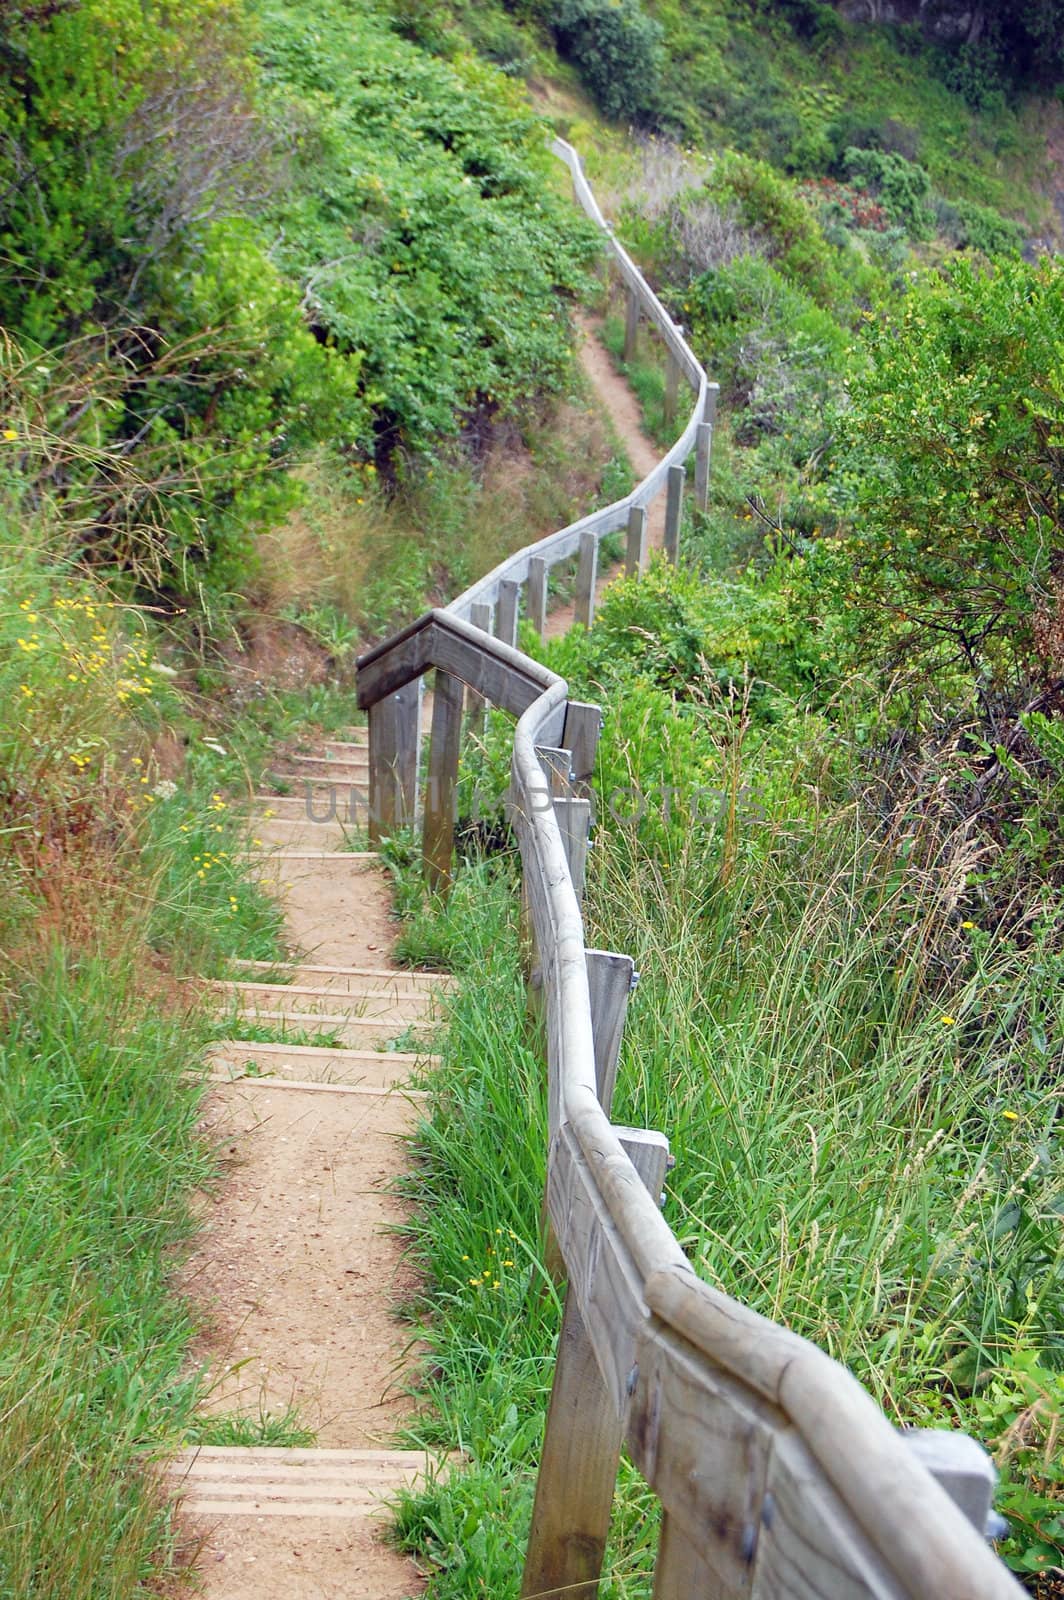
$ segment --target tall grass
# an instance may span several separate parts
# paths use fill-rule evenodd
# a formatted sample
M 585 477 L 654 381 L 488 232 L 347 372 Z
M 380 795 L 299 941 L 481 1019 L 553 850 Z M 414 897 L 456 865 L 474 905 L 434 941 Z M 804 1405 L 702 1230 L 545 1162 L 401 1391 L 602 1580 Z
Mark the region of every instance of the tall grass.
M 1064 1040 L 1057 999 L 1064 970 L 1050 923 L 1022 946 L 977 924 L 969 911 L 980 852 L 927 808 L 889 816 L 858 785 L 839 736 L 815 717 L 745 735 L 733 705 L 685 709 L 722 802 L 714 816 L 618 824 L 603 806 L 592 852 L 586 903 L 588 944 L 632 952 L 642 975 L 629 1009 L 614 1118 L 666 1132 L 678 1164 L 668 1178 L 665 1216 L 703 1278 L 815 1341 L 853 1369 L 896 1422 L 966 1428 L 1017 1461 L 1005 1506 L 1016 1519 L 1009 1557 L 1040 1572 L 1054 1556 L 1035 1553 L 1030 1528 L 1052 1529 L 1056 1490 L 1042 1488 L 1024 1441 L 1052 1434 L 1052 1368 L 1064 1364 L 1064 1255 L 1060 1230 L 1059 1076 Z M 519 980 L 514 864 L 505 857 L 466 866 L 446 907 L 414 888 L 408 857 L 402 893 L 409 953 L 468 973 L 431 1086 L 430 1119 L 418 1135 L 412 1240 L 425 1276 L 430 1352 L 421 1440 L 466 1449 L 471 1465 L 403 1504 L 399 1537 L 431 1561 L 433 1597 L 516 1594 L 558 1317 L 536 1242 L 543 1168 L 542 1053 Z M 599 794 L 624 770 L 649 789 L 660 768 L 660 709 L 642 680 L 612 687 L 617 707 L 601 746 Z M 656 1513 L 646 1488 L 627 1467 L 621 1473 L 604 1595 L 649 1595 Z M 495 1288 L 497 1239 L 512 1231 L 511 1261 Z M 1004 1395 L 1042 1394 L 1032 1419 Z M 492 773 L 491 752 L 473 757 L 482 783 Z
M 177 692 L 150 622 L 77 569 L 55 560 L 33 520 L 0 521 L 0 951 L 0 1596 L 5 1600 L 117 1600 L 151 1592 L 179 1559 L 168 1501 L 153 1463 L 186 1436 L 199 1382 L 188 1360 L 194 1321 L 172 1280 L 192 1230 L 191 1196 L 212 1174 L 212 1157 L 197 1128 L 203 1049 L 211 1030 L 192 974 L 221 971 L 231 954 L 278 957 L 280 913 L 245 874 L 238 823 L 216 783 L 222 757 Z M 174 777 L 164 776 L 163 757 L 182 747 L 175 728 L 182 728 L 192 753 Z
M 1057 1360 L 1064 1277 L 1059 1237 L 1046 1260 L 1054 1193 L 1052 1151 L 1058 1087 L 1045 1054 L 1031 1049 L 1024 1019 L 1049 1003 L 1058 967 L 959 927 L 948 879 L 900 870 L 894 841 L 882 851 L 869 844 L 866 820 L 852 807 L 796 825 L 778 819 L 745 824 L 768 837 L 707 859 L 705 841 L 683 843 L 667 862 L 634 859 L 631 847 L 605 839 L 594 854 L 590 934 L 600 943 L 634 952 L 643 972 L 627 1028 L 619 1117 L 665 1129 L 677 1158 L 666 1214 L 703 1276 L 768 1315 L 786 1322 L 853 1367 L 887 1408 L 911 1421 L 944 1408 L 1021 1339 Z
M 146 1463 L 180 1438 L 195 1396 L 195 1379 L 186 1365 L 192 1320 L 169 1286 L 176 1250 L 190 1235 L 189 1193 L 210 1170 L 196 1127 L 201 1032 L 193 1015 L 161 1002 L 134 943 L 107 947 L 74 955 L 57 944 L 41 952 L 39 970 L 23 974 L 13 986 L 0 1036 L 0 1280 L 0 1477 L 4 1510 L 0 1523 L 0 1596 L 129 1598 L 167 1558 L 168 1511 Z

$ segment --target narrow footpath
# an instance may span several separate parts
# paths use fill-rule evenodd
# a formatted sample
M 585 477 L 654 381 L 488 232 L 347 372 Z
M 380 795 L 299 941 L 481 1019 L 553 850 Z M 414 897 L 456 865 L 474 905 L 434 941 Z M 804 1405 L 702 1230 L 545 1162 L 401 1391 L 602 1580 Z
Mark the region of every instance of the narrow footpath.
M 223 1438 L 237 1418 L 252 1426 L 290 1416 L 315 1435 L 315 1447 L 213 1444 L 187 1449 L 170 1467 L 187 1526 L 200 1544 L 198 1575 L 206 1600 L 402 1600 L 424 1590 L 416 1567 L 385 1543 L 386 1497 L 432 1470 L 430 1458 L 394 1448 L 395 1435 L 411 1411 L 404 1384 L 414 1352 L 396 1310 L 416 1287 L 394 1230 L 403 1213 L 393 1187 L 407 1160 L 404 1140 L 419 1116 L 419 1094 L 406 1085 L 445 1014 L 449 979 L 396 967 L 389 884 L 376 856 L 359 849 L 369 783 L 366 729 L 286 757 L 267 775 L 248 817 L 248 851 L 284 907 L 288 942 L 297 957 L 282 969 L 244 962 L 231 982 L 217 985 L 218 1014 L 230 1019 L 228 1038 L 212 1049 L 204 1131 L 225 1157 L 225 1176 L 187 1272 L 187 1287 L 209 1331 L 197 1354 L 212 1376 L 203 1421 Z M 642 432 L 638 404 L 588 322 L 581 326 L 580 360 L 640 479 L 654 467 L 659 453 Z M 573 622 L 572 608 L 560 608 L 548 618 L 548 634 L 562 634 Z M 274 1043 L 241 1038 L 241 1023 L 268 1027 Z M 663 507 L 650 517 L 650 545 L 663 542 Z M 318 1042 L 287 1044 L 293 1030 Z
M 312 754 L 290 757 L 268 775 L 285 794 L 258 794 L 248 824 L 249 848 L 264 878 L 283 901 L 289 943 L 301 960 L 281 970 L 247 962 L 235 981 L 218 986 L 219 1011 L 234 1018 L 231 1037 L 212 1050 L 205 1132 L 226 1155 L 226 1176 L 189 1271 L 189 1288 L 211 1332 L 198 1354 L 211 1373 L 206 1418 L 294 1418 L 317 1437 L 314 1449 L 214 1445 L 187 1450 L 172 1468 L 183 1494 L 185 1517 L 203 1543 L 197 1567 L 207 1600 L 402 1600 L 423 1588 L 413 1564 L 383 1543 L 384 1497 L 418 1478 L 431 1463 L 391 1444 L 410 1407 L 403 1390 L 409 1335 L 394 1311 L 413 1287 L 394 1228 L 403 1214 L 389 1187 L 405 1165 L 402 1138 L 417 1117 L 419 1095 L 403 1086 L 445 1005 L 447 979 L 395 968 L 388 884 L 375 856 L 349 848 L 364 823 L 362 802 L 350 813 L 350 795 L 369 790 L 365 728 Z M 327 1044 L 298 1046 L 241 1040 L 241 1019 L 252 1020 L 280 1041 L 286 1031 L 325 1036 Z
M 599 335 L 597 323 L 586 316 L 577 319 L 578 339 L 577 355 L 582 369 L 596 399 L 610 420 L 614 430 L 627 455 L 636 481 L 644 479 L 660 461 L 662 452 L 643 431 L 640 405 L 626 380 L 617 370 Z M 664 496 L 659 496 L 649 510 L 646 541 L 650 550 L 661 548 L 664 542 L 665 520 Z M 556 638 L 566 633 L 575 621 L 575 604 L 567 604 L 549 612 L 545 632 L 546 638 Z M 609 582 L 624 570 L 620 564 L 599 574 L 596 583 L 596 602 Z

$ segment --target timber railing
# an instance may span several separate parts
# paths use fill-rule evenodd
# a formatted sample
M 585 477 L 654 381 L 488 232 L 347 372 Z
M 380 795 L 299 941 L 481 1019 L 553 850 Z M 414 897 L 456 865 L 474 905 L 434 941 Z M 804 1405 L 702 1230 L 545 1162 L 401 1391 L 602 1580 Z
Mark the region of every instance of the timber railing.
M 674 448 L 629 497 L 511 556 L 447 608 L 432 611 L 359 661 L 358 703 L 369 712 L 371 830 L 375 838 L 414 821 L 419 808 L 421 684 L 434 671 L 434 690 L 424 812 L 424 864 L 436 884 L 449 881 L 464 700 L 471 694 L 516 716 L 508 809 L 522 855 L 523 892 L 545 1027 L 549 1117 L 547 1210 L 568 1286 L 521 1595 L 586 1600 L 597 1591 L 622 1447 L 662 1502 L 663 1517 L 654 1578 L 654 1600 L 1015 1600 L 1024 1593 L 986 1543 L 994 1470 L 977 1443 L 952 1431 L 898 1432 L 851 1374 L 812 1344 L 699 1280 L 658 1206 L 670 1155 L 661 1133 L 612 1125 L 610 1107 L 633 968 L 629 956 L 586 948 L 581 904 L 600 708 L 570 699 L 565 681 L 514 648 L 521 588 L 534 621 L 542 627 L 550 565 L 579 553 L 586 616 L 594 604 L 594 566 L 588 553 L 607 532 L 629 528 L 629 567 L 641 564 L 648 502 L 663 490 L 677 507 L 685 460 L 694 447 L 698 492 L 705 501 L 714 391 L 679 331 L 607 228 L 609 250 L 629 294 L 629 332 L 645 317 L 694 395 L 693 410 Z M 605 229 L 574 150 L 559 141 L 554 148 L 571 169 L 578 200 Z

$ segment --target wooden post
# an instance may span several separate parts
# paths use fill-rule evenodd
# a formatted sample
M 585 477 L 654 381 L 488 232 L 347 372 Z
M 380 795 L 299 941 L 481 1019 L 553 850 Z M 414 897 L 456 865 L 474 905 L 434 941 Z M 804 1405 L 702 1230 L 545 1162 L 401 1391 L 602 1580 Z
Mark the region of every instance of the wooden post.
M 624 1430 L 599 1369 L 573 1292 L 567 1294 L 537 1483 L 529 1542 L 521 1588 L 522 1600 L 592 1600 L 598 1589 Z M 656 1204 L 664 1182 L 669 1147 L 660 1136 L 626 1132 L 620 1140 Z
M 567 797 L 571 792 L 571 753 L 568 749 L 537 745 L 536 754 L 546 778 L 552 798 Z
M 431 887 L 445 892 L 451 883 L 455 816 L 455 803 L 461 732 L 461 723 L 464 687 L 461 681 L 440 669 L 435 671 L 427 800 L 424 819 L 423 856 L 426 874 Z
M 623 352 L 623 358 L 625 362 L 630 362 L 634 357 L 637 350 L 640 321 L 640 304 L 638 296 L 630 287 L 627 294 L 626 313 L 626 322 Z
M 683 465 L 674 465 L 669 468 L 667 478 L 667 497 L 664 542 L 664 548 L 667 559 L 674 565 L 678 563 L 683 499 L 686 475 L 686 471 Z
M 531 557 L 529 564 L 528 586 L 527 593 L 528 617 L 538 635 L 542 638 L 545 632 L 548 588 L 548 566 L 545 560 L 539 557 Z
M 707 1562 L 676 1520 L 666 1513 L 663 1518 L 655 1567 L 652 1600 L 693 1600 L 697 1596 L 712 1600 L 740 1600 L 740 1592 L 730 1586 L 724 1587 L 712 1566 Z
M 990 1537 L 989 1528 L 997 1476 L 994 1463 L 977 1441 L 958 1431 L 946 1429 L 914 1429 L 903 1431 L 901 1437 L 912 1454 L 937 1481 L 982 1536 Z
M 641 506 L 631 506 L 628 516 L 626 560 L 625 571 L 627 576 L 639 576 L 644 569 L 646 562 L 647 530 L 647 509 Z
M 672 351 L 668 349 L 666 363 L 665 386 L 663 409 L 663 418 L 666 426 L 672 426 L 676 419 L 680 373 L 679 363 Z
M 590 829 L 590 802 L 585 799 L 561 797 L 554 800 L 554 809 L 558 822 L 573 884 L 578 900 L 582 898 L 585 883 L 587 854 Z
M 578 569 L 575 600 L 575 621 L 582 624 L 587 628 L 591 627 L 594 616 L 598 545 L 594 531 L 585 530 L 580 539 Z
M 610 1114 L 628 1002 L 635 978 L 633 959 L 629 956 L 598 950 L 585 950 L 588 977 L 593 1033 L 598 1098 L 606 1114 Z
M 703 404 L 703 412 L 702 421 L 711 427 L 715 427 L 716 420 L 720 386 L 718 382 L 709 382 L 707 386 Z
M 520 586 L 517 582 L 504 579 L 499 582 L 496 610 L 495 629 L 496 637 L 502 642 L 512 647 L 516 645 L 519 608 Z
M 567 707 L 563 735 L 564 746 L 571 751 L 571 765 L 576 793 L 590 799 L 588 788 L 594 770 L 598 743 L 602 727 L 602 713 L 600 707 L 594 704 L 570 701 Z
M 696 449 L 695 500 L 699 509 L 705 513 L 708 503 L 710 457 L 713 429 L 709 423 L 700 423 L 697 429 Z
M 466 710 L 470 725 L 476 723 L 482 728 L 486 719 L 487 701 L 475 690 L 467 686 L 465 697 Z M 470 607 L 470 618 L 471 624 L 487 634 L 492 634 L 492 606 L 485 602 L 477 602 Z
M 419 761 L 422 682 L 419 678 L 369 708 L 369 738 L 370 792 L 369 837 L 373 847 L 400 827 L 413 825 L 416 817 Z

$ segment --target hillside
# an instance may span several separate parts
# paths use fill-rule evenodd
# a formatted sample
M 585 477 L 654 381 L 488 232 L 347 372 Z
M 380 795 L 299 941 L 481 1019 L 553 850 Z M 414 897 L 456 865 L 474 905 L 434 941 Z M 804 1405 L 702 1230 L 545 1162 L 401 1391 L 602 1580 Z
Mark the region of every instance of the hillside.
M 1064 745 L 1064 277 L 1041 245 L 1062 238 L 1059 4 L 832 7 L 817 0 L 255 1 L 12 3 L 0 15 L 0 620 L 3 624 L 0 1171 L 6 1200 L 0 1330 L 0 1478 L 15 1486 L 0 1529 L 0 1600 L 122 1600 L 173 1583 L 190 1556 L 149 1463 L 197 1435 L 196 1317 L 172 1283 L 219 1161 L 200 1135 L 203 1051 L 219 1027 L 203 988 L 241 959 L 284 960 L 281 915 L 245 863 L 239 809 L 273 747 L 349 728 L 355 654 L 529 541 L 624 490 L 631 467 L 573 360 L 577 311 L 590 315 L 636 395 L 651 439 L 669 439 L 661 355 L 647 339 L 624 361 L 624 305 L 600 283 L 601 253 L 545 148 L 551 127 L 578 142 L 613 221 L 722 389 L 709 514 L 685 513 L 681 566 L 611 586 L 593 630 L 526 645 L 610 711 L 595 780 L 604 812 L 587 883 L 588 933 L 639 961 L 617 1116 L 669 1130 L 678 1159 L 665 1213 L 701 1274 L 849 1363 L 898 1422 L 964 1427 L 997 1450 L 1010 1529 L 1001 1550 L 1041 1600 L 1060 1594 L 1063 1263 L 1059 1223 Z M 405 836 L 390 842 L 405 961 L 464 973 L 408 1184 L 407 1240 L 424 1274 L 414 1314 L 429 1345 L 414 1442 L 470 1454 L 470 1468 L 405 1501 L 399 1535 L 430 1571 L 432 1595 L 515 1594 L 558 1318 L 539 1231 L 542 1091 L 527 1020 L 505 819 L 506 732 L 491 721 L 462 769 L 462 866 L 449 902 L 424 892 Z M 625 1468 L 605 1595 L 644 1595 L 653 1525 L 646 1491 Z M 471 1268 L 503 1228 L 515 1245 L 499 1295 Z M 612 797 L 664 792 L 680 799 L 630 816 Z

